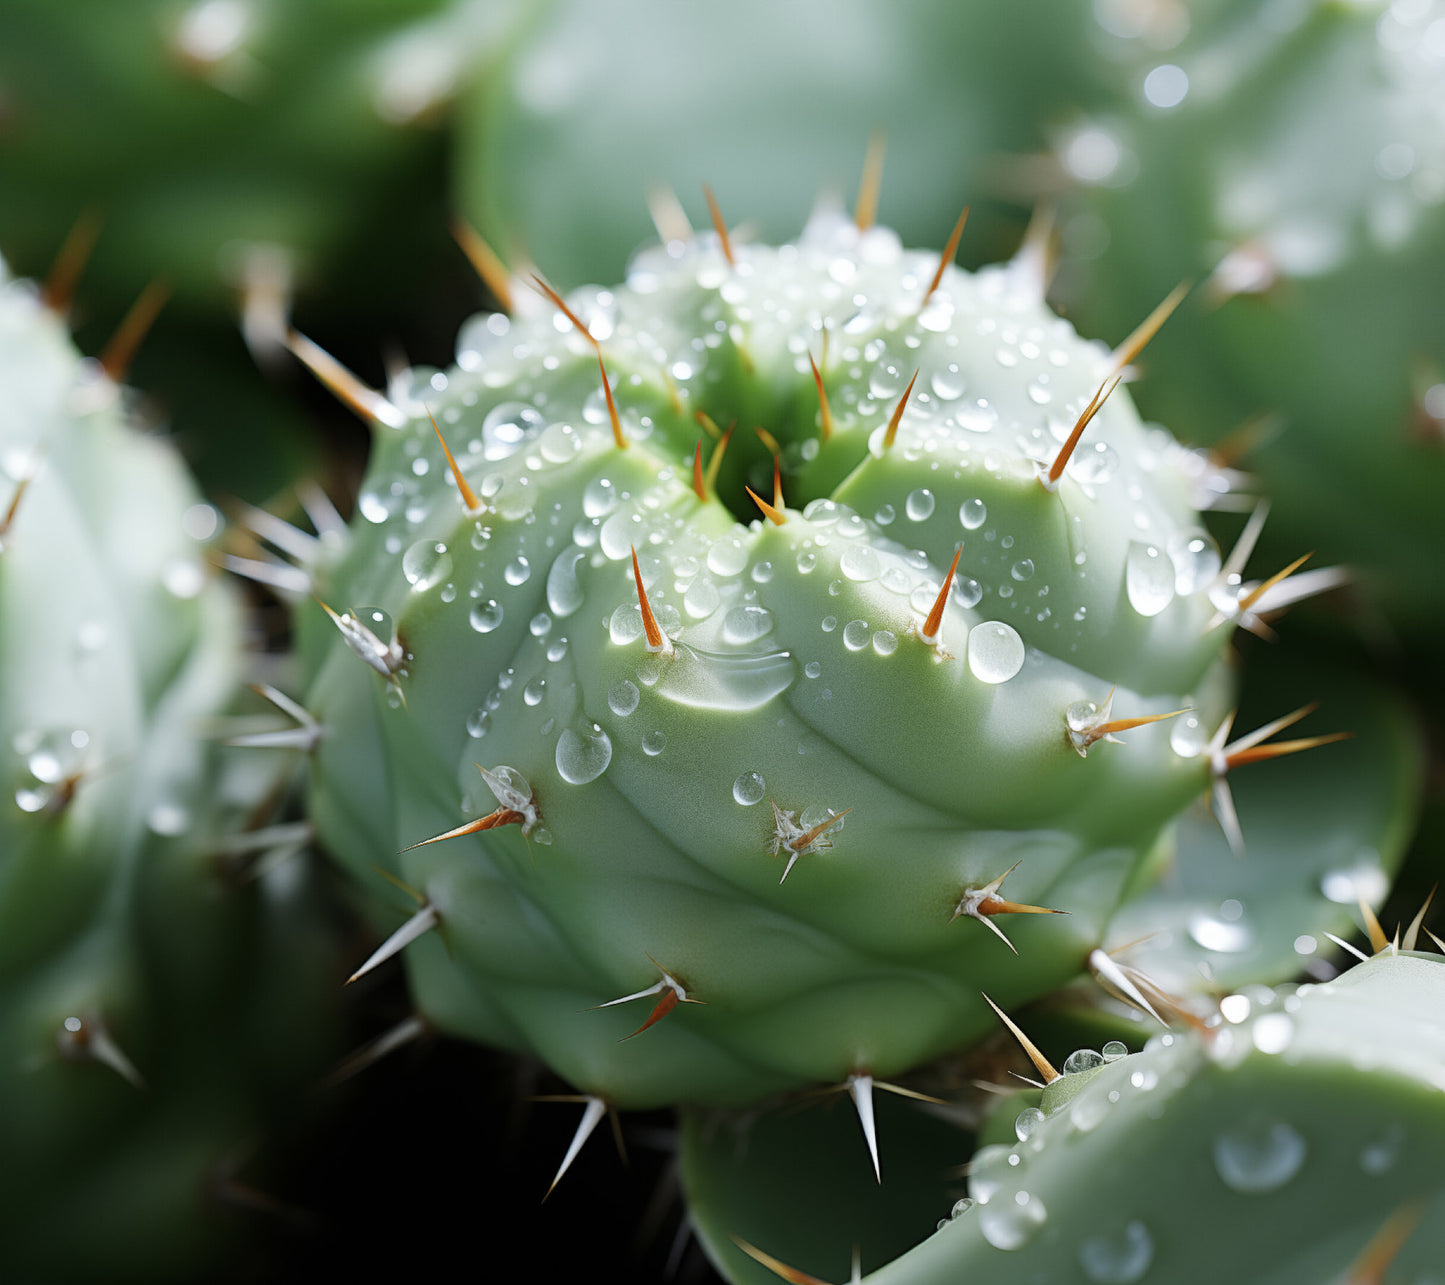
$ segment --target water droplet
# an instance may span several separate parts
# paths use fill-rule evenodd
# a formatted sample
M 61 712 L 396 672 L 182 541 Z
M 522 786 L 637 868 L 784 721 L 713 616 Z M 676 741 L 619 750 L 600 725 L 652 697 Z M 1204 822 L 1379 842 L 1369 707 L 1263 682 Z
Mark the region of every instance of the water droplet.
M 502 606 L 494 599 L 488 599 L 473 606 L 469 616 L 471 626 L 476 632 L 484 634 L 492 632 L 501 623 L 504 613 Z
M 856 582 L 868 582 L 877 578 L 881 570 L 881 562 L 876 552 L 868 545 L 851 545 L 842 552 L 839 564 L 840 569 L 847 578 Z
M 535 433 L 545 426 L 546 420 L 535 407 L 524 403 L 512 401 L 500 403 L 489 411 L 483 421 L 482 430 L 483 456 L 488 462 L 503 459 L 515 453 L 521 446 L 529 433 Z
M 1074 1074 L 1096 1068 L 1105 1064 L 1105 1059 L 1102 1054 L 1092 1049 L 1084 1048 L 1075 1051 L 1068 1056 L 1063 1065 L 1062 1070 L 1064 1074 Z
M 1175 596 L 1175 566 L 1156 546 L 1133 541 L 1129 546 L 1126 558 L 1126 590 L 1129 601 L 1134 610 L 1146 618 L 1156 616 L 1166 608 Z
M 649 756 L 655 756 L 661 754 L 667 745 L 667 737 L 665 733 L 659 730 L 655 730 L 644 735 L 641 742 L 642 750 Z
M 955 401 L 966 391 L 966 384 L 961 375 L 957 363 L 950 363 L 946 368 L 936 371 L 931 378 L 931 387 L 936 397 L 941 401 Z
M 419 592 L 427 590 L 451 574 L 452 563 L 446 544 L 430 540 L 423 540 L 412 544 L 403 555 L 402 566 L 404 576 L 414 589 Z
M 706 561 L 709 568 L 714 574 L 724 577 L 731 577 L 741 572 L 747 564 L 747 549 L 743 540 L 735 536 L 725 536 L 714 542 L 708 551 Z
M 147 817 L 147 824 L 151 831 L 161 836 L 172 837 L 182 834 L 190 824 L 190 814 L 184 806 L 174 802 L 161 801 L 155 804 L 150 810 Z
M 606 733 L 594 724 L 586 731 L 580 734 L 571 728 L 565 728 L 557 740 L 555 762 L 558 773 L 567 782 L 573 784 L 585 784 L 599 777 L 606 769 L 612 757 L 612 744 Z
M 826 633 L 831 633 L 837 628 L 837 621 L 836 617 L 830 615 L 822 618 L 820 625 L 821 630 Z
M 636 709 L 640 698 L 640 692 L 636 685 L 628 680 L 622 680 L 610 688 L 608 695 L 608 703 L 611 710 L 617 717 L 627 717 Z
M 479 739 L 485 736 L 490 727 L 491 721 L 490 712 L 484 707 L 478 707 L 469 715 L 466 725 L 468 735 L 473 738 Z
M 912 491 L 908 496 L 905 503 L 905 511 L 908 518 L 915 522 L 920 522 L 929 518 L 935 510 L 935 498 L 932 492 L 927 489 L 920 488 Z
M 765 608 L 755 604 L 740 604 L 730 609 L 724 617 L 722 629 L 723 641 L 731 645 L 743 645 L 755 641 L 770 632 L 774 624 L 772 613 Z
M 1305 1139 L 1294 1127 L 1281 1120 L 1240 1126 L 1222 1133 L 1214 1141 L 1212 1150 L 1215 1167 L 1222 1181 L 1234 1191 L 1249 1194 L 1275 1191 L 1291 1180 L 1303 1165 L 1307 1149 Z
M 1020 1112 L 1013 1123 L 1016 1136 L 1019 1141 L 1026 1141 L 1046 1118 L 1045 1113 L 1037 1107 L 1029 1107 Z
M 561 619 L 568 617 L 582 605 L 584 596 L 576 570 L 586 555 L 584 550 L 573 547 L 564 550 L 553 562 L 547 576 L 546 595 L 549 608 L 556 618 Z
M 1032 578 L 1035 572 L 1035 567 L 1032 559 L 1022 559 L 1015 562 L 1011 568 L 1011 577 L 1018 582 L 1026 582 Z
M 812 551 L 804 550 L 798 553 L 795 562 L 799 574 L 808 574 L 816 567 L 816 556 Z
M 515 587 L 524 583 L 530 578 L 531 570 L 529 559 L 524 555 L 518 554 L 507 563 L 504 569 L 504 578 L 508 584 Z
M 891 525 L 896 517 L 896 512 L 893 506 L 889 504 L 883 504 L 876 512 L 874 516 L 874 520 L 877 525 L 881 527 Z
M 715 611 L 720 603 L 720 594 L 716 585 L 710 579 L 701 579 L 693 582 L 688 588 L 684 596 L 683 605 L 688 615 L 694 619 L 705 619 Z
M 750 572 L 750 576 L 754 583 L 762 585 L 772 581 L 774 574 L 774 566 L 770 561 L 764 560 L 754 565 Z
M 1388 880 L 1379 864 L 1378 853 L 1362 852 L 1352 868 L 1332 870 L 1321 878 L 1321 891 L 1326 898 L 1335 904 L 1354 905 L 1361 897 L 1370 905 L 1380 905 L 1388 890 Z
M 1211 536 L 1202 530 L 1173 535 L 1168 542 L 1168 553 L 1175 570 L 1175 592 L 1181 596 L 1189 596 L 1208 586 L 1218 575 L 1222 566 L 1219 548 Z
M 1008 1251 L 1020 1248 L 1028 1242 L 1046 1219 L 1046 1210 L 1040 1198 L 1025 1191 L 1018 1191 L 1012 1203 L 1004 1204 L 990 1203 L 979 1210 L 979 1229 L 985 1240 L 995 1248 Z
M 610 615 L 608 625 L 610 638 L 615 645 L 625 646 L 636 641 L 643 634 L 643 622 L 640 607 L 636 602 L 620 604 Z
M 988 517 L 985 502 L 977 497 L 963 502 L 959 510 L 959 522 L 966 530 L 975 530 L 982 526 Z
M 851 651 L 861 650 L 868 642 L 870 633 L 867 621 L 860 619 L 854 619 L 845 626 L 843 632 L 844 645 Z
M 1019 673 L 1025 661 L 1025 649 L 1021 638 L 1013 628 L 1003 622 L 987 621 L 974 626 L 967 636 L 967 659 L 971 672 L 981 681 L 992 684 L 999 684 L 1007 681 Z
M 535 678 L 528 681 L 523 690 L 523 700 L 527 706 L 537 706 L 545 696 L 546 680 L 542 678 Z
M 1252 1031 L 1252 1039 L 1256 1049 L 1262 1053 L 1271 1055 L 1281 1053 L 1287 1048 L 1293 1037 L 1294 1027 L 1293 1021 L 1287 1014 L 1280 1012 L 1262 1014 L 1255 1022 Z
M 821 672 L 821 665 L 818 661 L 813 661 L 804 666 L 804 672 L 807 678 L 814 679 L 820 676 Z
M 587 518 L 598 519 L 611 514 L 619 502 L 615 486 L 609 478 L 597 477 L 588 482 L 583 493 L 583 512 Z
M 736 802 L 743 806 L 752 806 L 760 802 L 765 797 L 766 785 L 763 776 L 755 771 L 748 771 L 738 776 L 733 784 L 732 793 Z
M 1081 1242 L 1078 1259 L 1086 1277 L 1099 1285 L 1132 1285 L 1141 1280 L 1152 1263 L 1154 1251 L 1153 1239 L 1145 1226 L 1140 1220 L 1131 1220 L 1118 1232 L 1112 1235 L 1091 1237 Z
M 1103 1044 L 1102 1055 L 1106 1062 L 1113 1062 L 1128 1055 L 1128 1046 L 1121 1041 L 1117 1040 L 1111 1040 Z
M 875 653 L 881 656 L 892 655 L 896 650 L 898 643 L 897 637 L 893 632 L 886 630 L 879 630 L 873 634 L 872 643 Z
M 542 434 L 538 444 L 541 453 L 544 459 L 551 463 L 565 463 L 581 452 L 583 444 L 580 435 L 572 425 L 564 423 L 557 423 L 549 426 Z

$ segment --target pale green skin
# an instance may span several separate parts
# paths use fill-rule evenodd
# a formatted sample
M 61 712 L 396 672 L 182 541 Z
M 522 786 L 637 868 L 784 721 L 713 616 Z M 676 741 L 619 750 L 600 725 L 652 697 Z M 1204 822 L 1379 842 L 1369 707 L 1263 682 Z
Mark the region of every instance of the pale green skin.
M 214 847 L 275 783 L 274 763 L 255 774 L 222 755 L 208 730 L 235 696 L 241 674 L 241 612 L 237 595 L 206 565 L 206 548 L 185 526 L 206 512 L 178 456 L 163 438 L 143 435 L 125 405 L 128 394 L 74 350 L 62 320 L 41 307 L 30 284 L 10 280 L 0 263 L 0 506 L 9 510 L 17 474 L 32 473 L 0 549 L 0 951 L 0 1278 L 53 1281 L 194 1280 L 230 1224 L 212 1195 L 216 1176 L 244 1138 L 256 1142 L 263 1101 L 319 1073 L 333 1035 L 319 984 L 335 994 L 328 935 L 302 913 L 302 870 L 230 889 L 218 878 Z M 140 1090 L 102 1062 L 62 1054 L 64 1022 L 100 1023 L 145 1083 Z M 42 806 L 58 780 L 44 750 L 58 753 L 60 777 L 80 773 L 68 805 Z
M 601 340 L 630 447 L 613 445 L 593 349 L 560 318 L 470 325 L 459 346 L 464 364 L 439 380 L 420 370 L 391 391 L 410 425 L 381 432 L 347 555 L 315 570 L 318 595 L 335 610 L 380 606 L 393 617 L 410 660 L 390 683 L 354 657 L 318 608 L 302 613 L 303 651 L 317 671 L 306 704 L 327 729 L 317 752 L 310 812 L 335 855 L 379 890 L 373 866 L 393 872 L 437 908 L 442 928 L 406 950 L 418 1006 L 444 1029 L 539 1055 L 576 1087 L 629 1107 L 680 1101 L 734 1102 L 863 1069 L 890 1076 L 988 1029 L 979 984 L 1007 1003 L 1046 992 L 1077 972 L 1159 829 L 1208 785 L 1206 762 L 1173 752 L 1168 725 L 1141 728 L 1080 758 L 1065 736 L 1065 707 L 1117 690 L 1115 718 L 1193 706 L 1210 729 L 1228 681 L 1213 667 L 1230 630 L 1205 631 L 1214 610 L 1202 588 L 1145 619 L 1125 593 L 1125 558 L 1131 536 L 1166 543 L 1198 529 L 1187 479 L 1167 438 L 1144 432 L 1120 388 L 1089 427 L 1086 449 L 1108 444 L 1118 468 L 1091 493 L 1071 465 L 1056 496 L 1041 489 L 1029 449 L 1045 462 L 1110 368 L 1108 353 L 1048 314 L 1023 266 L 949 275 L 920 320 L 917 310 L 938 255 L 901 252 L 891 233 L 821 220 L 795 248 L 736 246 L 736 270 L 707 236 L 673 260 L 657 251 L 636 262 L 627 287 L 570 298 Z M 771 489 L 771 462 L 749 431 L 761 422 L 782 442 L 787 524 L 740 524 L 716 497 L 700 502 L 689 487 L 697 408 L 738 427 L 717 487 L 728 500 Z M 493 809 L 475 765 L 515 768 L 530 782 L 549 844 L 507 828 L 398 851 Z M 851 809 L 830 851 L 804 855 L 781 886 L 768 797 L 784 810 Z M 983 886 L 1022 858 L 1001 895 L 1071 913 L 1002 920 L 1019 957 L 976 921 L 948 922 L 965 887 Z M 1029 645 L 1021 673 L 998 686 L 978 679 L 965 656 L 969 626 L 1002 619 Z M 546 404 L 533 435 L 516 453 L 486 463 L 473 449 L 489 409 L 519 399 Z M 657 982 L 648 954 L 707 1006 L 684 1005 L 632 1042 L 655 998 L 615 1012 L 582 1011 Z M 943 656 L 916 636 L 960 538 L 960 569 L 984 594 L 976 609 L 951 600 L 942 628 Z M 597 729 L 611 742 L 607 769 L 585 785 L 563 779 L 558 742 Z M 647 652 L 630 572 L 635 545 L 653 609 L 677 639 L 672 659 Z M 434 413 L 486 511 L 466 515 L 424 407 Z M 807 352 L 821 353 L 823 326 L 832 337 L 824 371 L 836 426 L 823 445 Z M 946 414 L 980 397 L 997 411 L 1000 426 L 987 436 L 943 424 Z M 882 450 L 881 431 L 915 364 L 924 369 L 893 448 Z M 751 642 L 723 629 L 728 611 L 765 607 L 771 628 Z M 941 403 L 931 382 L 955 361 L 966 401 Z M 435 576 L 402 553 L 440 543 L 450 566 Z M 734 801 L 734 780 L 754 771 L 767 783 L 756 807 Z M 635 713 L 614 714 L 608 695 L 626 681 L 638 690 Z M 494 598 L 502 619 L 480 634 L 468 614 Z M 959 506 L 983 500 L 989 521 L 966 530 Z M 909 519 L 908 496 L 927 488 L 932 516 Z M 663 360 L 682 387 L 682 413 L 671 408 Z M 1010 336 L 1039 350 L 1000 365 Z M 1038 375 L 1049 376 L 1047 408 L 1026 392 Z M 467 730 L 494 692 L 484 736 Z M 876 641 L 849 647 L 853 619 Z M 601 479 L 630 500 L 601 502 Z M 642 744 L 657 732 L 667 743 L 655 757 Z
M 1323 985 L 1246 989 L 1251 1002 L 1213 1032 L 1155 1034 L 1144 1051 L 1057 1079 L 1044 1091 L 999 1104 L 1008 1140 L 983 1146 L 970 1157 L 966 1190 L 975 1206 L 949 1214 L 965 1183 L 939 1181 L 968 1151 L 958 1133 L 952 1161 L 938 1159 L 951 1130 L 908 1105 L 879 1122 L 885 1169 L 883 1191 L 829 1193 L 832 1177 L 859 1148 L 856 1122 L 835 1111 L 831 1141 L 816 1137 L 822 1114 L 815 1111 L 809 1156 L 799 1150 L 797 1114 L 778 1113 L 753 1125 L 750 1147 L 734 1149 L 698 1115 L 685 1127 L 681 1153 L 694 1225 L 725 1276 L 739 1285 L 761 1285 L 776 1278 L 736 1247 L 735 1234 L 800 1270 L 831 1281 L 846 1280 L 851 1246 L 862 1238 L 868 1285 L 1058 1285 L 1062 1282 L 1206 1282 L 1226 1277 L 1247 1285 L 1301 1285 L 1341 1281 L 1397 1212 L 1421 1215 L 1384 1280 L 1432 1281 L 1441 1257 L 1445 1180 L 1438 1163 L 1444 1138 L 1445 962 L 1437 953 L 1378 956 Z M 911 1225 L 941 1219 L 936 1230 L 877 1270 L 880 1234 L 877 1212 L 886 1208 L 889 1186 L 905 1189 L 915 1203 Z M 795 1192 L 782 1228 L 779 1192 Z M 931 1187 L 933 1212 L 915 1207 Z M 1200 1238 L 1201 1217 L 1219 1233 Z M 859 1187 L 872 1176 L 856 1164 Z M 772 1207 L 759 1199 L 772 1186 Z

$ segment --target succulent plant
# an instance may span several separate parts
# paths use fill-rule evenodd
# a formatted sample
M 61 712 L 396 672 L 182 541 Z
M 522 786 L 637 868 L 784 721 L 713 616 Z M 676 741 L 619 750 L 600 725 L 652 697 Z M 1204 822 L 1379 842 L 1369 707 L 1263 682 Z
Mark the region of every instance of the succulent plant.
M 463 328 L 452 370 L 413 369 L 382 394 L 348 391 L 378 422 L 376 448 L 346 547 L 316 552 L 306 570 L 321 604 L 300 614 L 314 752 L 311 816 L 336 857 L 391 901 L 388 939 L 366 968 L 403 949 L 419 1010 L 441 1029 L 538 1055 L 587 1099 L 583 1135 L 608 1106 L 746 1102 L 816 1082 L 846 1084 L 871 1135 L 872 1087 L 991 1029 L 981 988 L 1009 1005 L 1047 994 L 1089 968 L 1130 993 L 1137 985 L 1102 948 L 1114 917 L 1167 869 L 1178 821 L 1208 794 L 1234 847 L 1243 842 L 1226 773 L 1336 736 L 1268 742 L 1303 710 L 1232 738 L 1228 639 L 1291 597 L 1289 579 L 1243 580 L 1249 537 L 1222 560 L 1197 511 L 1224 476 L 1137 416 L 1118 382 L 1168 311 L 1164 305 L 1114 352 L 1047 312 L 1036 250 L 972 277 L 951 267 L 952 252 L 905 252 L 891 231 L 823 214 L 790 246 L 735 245 L 713 204 L 716 233 L 638 256 L 623 287 L 555 294 L 539 316 L 483 316 Z M 1404 837 L 1346 818 L 1347 847 L 1378 840 L 1377 870 L 1393 865 Z M 1411 754 L 1390 752 L 1392 780 L 1409 777 Z M 1328 900 L 1305 916 L 1344 927 Z M 416 898 L 406 917 L 383 875 Z
M 139 430 L 124 391 L 98 363 L 79 357 L 62 322 L 31 286 L 0 269 L 0 660 L 6 674 L 0 703 L 0 1148 L 0 1275 L 20 1281 L 190 1279 L 228 1222 L 219 1196 L 242 1190 L 236 1170 L 268 1112 L 327 1056 L 331 1026 L 321 992 L 330 939 L 308 921 L 306 880 L 296 868 L 227 888 L 220 854 L 256 848 L 254 825 L 275 777 L 222 758 L 208 727 L 234 699 L 242 660 L 239 597 L 207 567 L 205 542 L 219 515 L 199 497 L 169 443 Z
M 1401 629 L 1423 631 L 1445 616 L 1445 588 L 1432 560 L 1442 534 L 1437 499 L 1445 479 L 1445 318 L 1438 292 L 1422 286 L 1445 272 L 1445 74 L 1438 36 L 1445 10 L 1439 3 L 1251 5 L 1214 0 L 1188 7 L 1100 5 L 1096 41 L 1116 92 L 1112 103 L 1060 125 L 1055 151 L 1078 191 L 1066 204 L 1066 260 L 1058 294 L 1082 326 L 1111 327 L 1182 278 L 1202 279 L 1187 334 L 1165 334 L 1150 355 L 1154 378 L 1140 395 L 1144 408 L 1193 440 L 1219 444 L 1256 474 L 1273 503 L 1270 550 L 1315 548 L 1323 559 L 1350 561 L 1373 601 Z
M 1442 1193 L 1437 1160 L 1445 1118 L 1440 1106 L 1444 962 L 1438 954 L 1388 949 L 1327 983 L 1234 992 L 1209 1026 L 1154 1035 L 1139 1053 L 1116 1041 L 1072 1053 L 1061 1073 L 1031 1044 L 1043 1092 L 1013 1091 L 1001 1100 L 961 1178 L 957 1165 L 971 1147 L 956 1121 L 913 1117 L 888 1122 L 903 1159 L 891 1208 L 833 1179 L 852 1138 L 816 1110 L 805 1116 L 771 1113 L 751 1122 L 742 1140 L 699 1113 L 691 1114 L 681 1148 L 694 1223 L 732 1281 L 742 1282 L 842 1280 L 861 1238 L 868 1283 L 910 1285 L 947 1281 L 1132 1282 L 1216 1280 L 1222 1271 L 1248 1282 L 1427 1281 L 1440 1258 Z M 1194 1220 L 1204 1208 L 1229 1232 L 1202 1244 Z M 1280 1229 L 1306 1220 L 1311 1234 L 1283 1234 Z

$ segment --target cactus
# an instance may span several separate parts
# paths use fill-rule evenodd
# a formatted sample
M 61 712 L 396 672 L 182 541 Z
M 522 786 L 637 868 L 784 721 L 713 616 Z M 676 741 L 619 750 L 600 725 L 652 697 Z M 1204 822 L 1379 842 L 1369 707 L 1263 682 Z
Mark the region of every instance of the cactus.
M 292 869 L 227 889 L 221 853 L 253 849 L 264 835 L 236 836 L 275 778 L 222 757 L 208 727 L 233 700 L 240 670 L 241 612 L 237 595 L 207 567 L 205 542 L 219 515 L 201 500 L 168 443 L 139 432 L 126 393 L 99 364 L 82 358 L 35 289 L 0 270 L 0 659 L 6 675 L 0 701 L 0 1131 L 0 1275 L 21 1281 L 192 1279 L 222 1232 L 235 1230 L 218 1197 L 242 1189 L 237 1167 L 268 1112 L 328 1055 L 331 1025 L 321 990 L 329 939 L 308 921 L 306 879 Z
M 1058 294 L 1085 326 L 1111 326 L 1182 277 L 1203 278 L 1189 336 L 1165 335 L 1150 357 L 1157 377 L 1141 395 L 1145 409 L 1188 436 L 1239 453 L 1274 502 L 1270 551 L 1307 547 L 1354 565 L 1373 605 L 1428 646 L 1430 625 L 1445 618 L 1445 592 L 1432 555 L 1442 536 L 1437 498 L 1445 481 L 1445 349 L 1439 292 L 1421 286 L 1445 272 L 1445 159 L 1438 31 L 1445 9 L 1440 3 L 1336 5 L 1317 3 L 1271 9 L 1220 2 L 1191 5 L 1185 22 L 1168 6 L 1158 6 L 1132 29 L 1119 10 L 1095 33 L 1113 84 L 1129 86 L 1107 107 L 1059 126 L 1056 154 L 1079 190 L 1067 204 L 1076 252 L 1065 264 Z
M 609 1106 L 744 1102 L 809 1083 L 848 1083 L 867 1122 L 872 1085 L 983 1034 L 994 1020 L 977 987 L 1010 1004 L 1046 994 L 1101 960 L 1111 917 L 1161 869 L 1160 836 L 1201 795 L 1211 794 L 1228 838 L 1242 844 L 1227 774 L 1236 766 L 1338 738 L 1333 734 L 1269 743 L 1299 712 L 1231 738 L 1227 640 L 1292 596 L 1289 579 L 1242 580 L 1248 539 L 1222 561 L 1196 508 L 1216 475 L 1134 412 L 1119 379 L 1168 312 L 1164 305 L 1116 350 L 1083 340 L 1044 308 L 1036 253 L 970 277 L 937 253 L 904 252 L 890 231 L 820 214 L 793 246 L 734 245 L 719 214 L 714 235 L 638 257 L 624 286 L 551 297 L 544 316 L 480 318 L 463 329 L 453 370 L 411 370 L 383 395 L 351 389 L 379 422 L 376 449 L 346 549 L 315 558 L 306 570 L 321 604 L 300 615 L 315 741 L 311 814 L 330 848 L 356 875 L 403 904 L 378 871 L 416 900 L 369 967 L 403 948 L 419 1009 L 442 1029 L 539 1056 L 589 1100 L 584 1130 Z
M 1440 1258 L 1442 1197 L 1437 1159 L 1445 1124 L 1440 1106 L 1444 962 L 1438 954 L 1388 949 L 1327 983 L 1234 993 L 1207 1027 L 1155 1035 L 1138 1054 L 1117 1041 L 1073 1053 L 1060 1073 L 1035 1049 L 1044 1090 L 1005 1097 L 971 1158 L 966 1182 L 939 1183 L 967 1148 L 955 1125 L 916 1118 L 891 1133 L 909 1144 L 907 1194 L 881 1219 L 878 1200 L 854 1221 L 829 1201 L 861 1203 L 827 1174 L 848 1143 L 824 1119 L 773 1114 L 753 1123 L 742 1147 L 695 1112 L 684 1134 L 682 1157 L 696 1226 L 732 1281 L 764 1285 L 783 1262 L 796 1271 L 791 1280 L 841 1279 L 860 1236 L 870 1269 L 889 1242 L 907 1249 L 863 1278 L 877 1285 L 924 1285 L 935 1280 L 1081 1282 L 1215 1281 L 1222 1271 L 1243 1280 L 1278 1282 L 1424 1280 Z M 788 1189 L 793 1202 L 782 1220 L 757 1197 L 759 1186 Z M 1204 1210 L 1229 1232 L 1202 1245 L 1196 1223 Z M 1281 1231 L 1308 1225 L 1307 1237 Z M 924 1223 L 931 1202 L 937 1229 Z M 941 1159 L 953 1139 L 953 1164 Z

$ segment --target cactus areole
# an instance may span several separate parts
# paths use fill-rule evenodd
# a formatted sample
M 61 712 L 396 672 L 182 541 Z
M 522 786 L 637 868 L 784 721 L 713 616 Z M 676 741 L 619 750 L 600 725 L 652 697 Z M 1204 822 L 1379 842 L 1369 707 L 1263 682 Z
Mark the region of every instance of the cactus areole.
M 1223 780 L 1227 628 L 1267 608 L 1273 583 L 1251 588 L 1204 531 L 1197 511 L 1217 477 L 1203 460 L 1138 418 L 1120 381 L 1148 329 L 1112 351 L 1048 312 L 1035 253 L 971 276 L 945 253 L 905 251 L 891 231 L 819 214 L 795 245 L 735 245 L 723 230 L 640 253 L 622 286 L 558 296 L 517 288 L 517 313 L 480 316 L 462 329 L 455 368 L 411 371 L 390 388 L 348 547 L 311 569 L 318 599 L 302 613 L 311 711 L 326 728 L 316 750 L 312 812 L 335 855 L 389 900 L 392 928 L 407 912 L 384 870 L 420 899 L 398 934 L 419 1006 L 441 1028 L 539 1056 L 581 1091 L 620 1106 L 742 1101 L 792 1086 L 895 1074 L 993 1028 L 981 988 L 1006 1005 L 1040 995 L 1080 972 L 1165 824 Z

